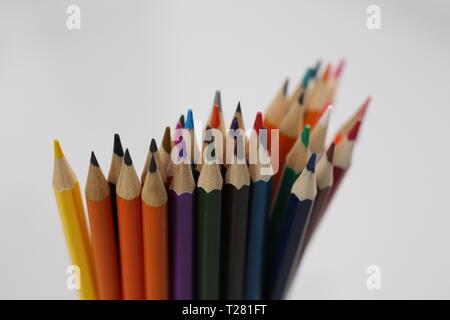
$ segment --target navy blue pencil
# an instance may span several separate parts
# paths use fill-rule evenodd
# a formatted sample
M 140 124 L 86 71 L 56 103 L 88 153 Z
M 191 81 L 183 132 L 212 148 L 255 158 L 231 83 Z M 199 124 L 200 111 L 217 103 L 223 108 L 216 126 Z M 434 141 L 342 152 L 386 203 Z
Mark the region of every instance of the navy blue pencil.
M 262 162 L 259 156 L 256 164 L 250 164 L 249 168 L 251 180 L 250 193 L 250 202 L 247 241 L 246 273 L 244 298 L 250 300 L 258 300 L 263 298 L 263 283 L 266 260 L 265 256 L 266 246 L 267 229 L 268 225 L 273 173 L 270 162 L 270 157 L 265 147 L 266 143 L 260 143 L 258 147 L 260 154 L 265 158 Z M 260 139 L 265 139 L 261 134 Z
M 297 179 L 292 188 L 286 213 L 282 226 L 282 231 L 278 242 L 276 246 L 275 258 L 271 267 L 269 290 L 267 294 L 269 299 L 277 300 L 282 299 L 288 286 L 288 280 L 292 278 L 292 272 L 293 266 L 296 256 L 300 254 L 303 240 L 313 204 L 317 193 L 315 173 L 315 165 L 316 155 L 314 152 L 307 163 L 306 168 Z

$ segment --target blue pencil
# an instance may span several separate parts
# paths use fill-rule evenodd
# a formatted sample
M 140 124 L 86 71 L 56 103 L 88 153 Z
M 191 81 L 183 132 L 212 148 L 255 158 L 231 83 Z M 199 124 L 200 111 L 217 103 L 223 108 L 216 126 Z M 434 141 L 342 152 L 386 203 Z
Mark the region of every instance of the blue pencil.
M 282 229 L 278 243 L 276 245 L 275 258 L 271 267 L 269 289 L 267 294 L 269 299 L 277 300 L 282 299 L 288 286 L 288 280 L 292 278 L 292 269 L 296 256 L 300 254 L 303 240 L 313 204 L 317 191 L 315 173 L 315 166 L 316 154 L 313 153 L 308 162 L 306 168 L 301 174 L 294 184 L 290 196 L 285 218 L 282 224 Z
M 249 215 L 247 241 L 246 273 L 245 288 L 245 299 L 252 300 L 258 300 L 263 298 L 263 285 L 266 245 L 267 229 L 268 223 L 272 184 L 272 174 L 262 171 L 269 168 L 261 164 L 261 160 L 256 162 L 258 163 L 249 165 L 249 169 L 251 178 Z M 266 150 L 267 159 L 270 158 Z M 260 143 L 259 148 L 264 147 Z

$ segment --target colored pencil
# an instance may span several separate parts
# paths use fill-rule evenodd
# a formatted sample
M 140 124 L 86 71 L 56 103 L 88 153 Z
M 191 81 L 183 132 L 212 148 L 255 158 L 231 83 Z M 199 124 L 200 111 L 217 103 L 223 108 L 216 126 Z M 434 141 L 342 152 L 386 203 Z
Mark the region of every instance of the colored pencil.
M 222 282 L 221 280 L 222 299 L 228 299 L 235 300 L 244 298 L 244 284 L 245 266 L 248 208 L 250 177 L 243 152 L 238 152 L 226 173 L 223 194 L 221 253 L 221 268 Z
M 317 192 L 316 188 L 315 165 L 316 156 L 313 152 L 306 166 L 306 170 L 303 170 L 301 174 L 294 184 L 290 196 L 285 218 L 282 224 L 282 232 L 276 246 L 276 250 L 273 263 L 271 266 L 270 286 L 269 284 L 268 298 L 276 300 L 282 299 L 288 286 L 288 281 L 292 276 L 292 268 L 297 256 L 301 250 L 303 240 L 311 211 Z
M 310 124 L 313 129 L 320 117 L 323 106 L 329 103 L 332 103 L 332 101 L 326 101 L 329 95 L 330 87 L 329 81 L 332 67 L 329 63 L 323 73 L 321 78 L 318 78 L 311 93 L 310 99 L 309 99 L 307 107 L 305 111 L 304 124 Z
M 220 90 L 216 90 L 213 103 L 213 107 L 210 114 L 208 118 L 207 125 L 209 125 L 213 128 L 216 128 L 222 131 L 222 134 L 225 134 L 226 132 L 225 124 L 223 114 L 222 105 L 221 94 Z M 214 120 L 213 120 L 215 116 L 214 113 L 215 106 L 217 106 L 218 111 L 217 115 L 218 117 Z M 214 122 L 215 124 L 212 123 Z
M 198 163 L 201 154 L 200 154 L 196 140 L 194 124 L 193 113 L 190 108 L 187 113 L 185 128 L 183 135 L 186 139 L 188 156 L 193 170 L 194 180 L 197 181 L 198 177 L 197 173 L 195 169 L 195 164 Z M 189 139 L 186 138 L 189 137 Z
M 145 297 L 149 300 L 165 300 L 169 299 L 169 259 L 168 236 L 168 196 L 157 166 L 156 153 L 152 151 L 151 158 L 141 196 L 142 200 L 142 215 L 143 237 L 145 288 Z
M 150 162 L 152 158 L 155 158 L 155 161 L 158 168 L 158 172 L 162 181 L 165 186 L 167 182 L 167 176 L 162 163 L 160 152 L 158 149 L 155 139 L 152 139 L 150 144 L 149 149 L 145 163 L 141 175 L 141 185 L 144 185 L 148 173 Z M 162 170 L 159 170 L 159 168 L 163 168 Z
M 124 153 L 121 141 L 119 134 L 115 133 L 114 137 L 113 150 L 111 162 L 107 179 L 110 189 L 110 193 L 112 209 L 114 225 L 114 231 L 115 237 L 116 249 L 120 262 L 119 237 L 118 222 L 117 203 L 116 188 L 122 166 Z M 121 275 L 121 267 L 119 263 L 119 272 Z
M 314 68 L 307 68 L 307 69 L 302 79 L 294 91 L 289 98 L 287 103 L 288 107 L 288 113 L 292 106 L 296 105 L 300 96 L 304 91 L 306 95 L 306 89 L 308 88 L 310 80 L 314 80 L 313 79 Z M 304 100 L 307 100 L 306 96 Z
M 287 93 L 289 80 L 286 79 L 282 87 L 277 94 L 269 106 L 266 110 L 263 120 L 264 124 L 267 128 L 268 150 L 271 150 L 271 133 L 272 129 L 279 129 L 281 123 L 287 111 L 288 107 Z
M 303 128 L 303 123 L 304 101 L 305 92 L 302 92 L 298 100 L 296 105 L 290 108 L 288 114 L 284 118 L 280 125 L 279 139 L 278 158 L 279 168 L 282 169 L 284 166 L 286 156 L 296 141 Z M 283 170 L 278 170 L 273 179 L 273 190 L 272 192 L 274 196 L 277 189 L 279 181 L 283 172 Z
M 178 164 L 174 164 L 174 173 L 169 190 L 169 213 L 170 225 L 169 234 L 170 238 L 171 266 L 171 291 L 172 299 L 179 300 L 188 300 L 193 298 L 193 241 L 194 197 L 195 182 L 192 173 L 190 163 L 183 162 Z M 177 146 L 178 150 L 183 150 L 183 139 Z M 181 152 L 182 161 L 186 161 L 187 155 L 182 151 Z
M 273 257 L 281 230 L 289 200 L 291 190 L 293 185 L 305 166 L 307 160 L 310 130 L 310 126 L 306 125 L 298 139 L 286 158 L 286 164 L 277 193 L 272 206 L 269 230 L 268 249 L 269 261 L 273 260 Z
M 246 134 L 245 129 L 245 125 L 242 112 L 241 105 L 239 101 L 233 117 L 237 119 L 238 128 L 242 130 L 241 132 L 244 142 L 245 154 L 245 158 L 248 162 L 249 152 L 249 140 L 247 135 Z
M 330 81 L 327 100 L 326 98 L 327 103 L 335 103 L 335 97 L 340 78 L 344 69 L 346 64 L 346 61 L 343 57 L 338 63 L 338 64 L 331 77 L 330 76 Z
M 333 183 L 333 159 L 335 147 L 333 142 L 329 147 L 327 151 L 325 156 L 321 158 L 317 165 L 316 171 L 317 189 L 317 193 L 313 208 L 311 214 L 310 222 L 307 229 L 304 248 L 306 248 L 312 237 L 323 215 L 326 202 L 327 202 Z
M 80 298 L 84 300 L 94 300 L 98 298 L 91 250 L 85 217 L 78 179 L 64 155 L 58 140 L 54 140 L 54 165 L 52 182 L 54 193 L 60 216 L 70 257 L 72 264 L 78 267 L 80 283 L 75 283 L 79 290 Z
M 324 152 L 325 141 L 327 133 L 330 116 L 333 108 L 331 104 L 324 107 L 323 112 L 318 121 L 315 127 L 312 129 L 311 134 L 309 147 L 310 151 L 316 153 L 319 160 Z
M 166 126 L 164 133 L 164 135 L 159 148 L 159 152 L 161 163 L 161 164 L 158 168 L 160 174 L 163 170 L 167 178 L 167 170 L 168 164 L 170 161 L 170 157 L 172 146 L 171 135 L 170 130 L 170 126 Z
M 128 149 L 126 149 L 123 163 L 117 185 L 117 201 L 119 230 L 120 252 L 122 279 L 122 295 L 124 300 L 137 300 L 144 299 L 145 295 L 143 257 L 142 232 L 141 193 L 141 185 L 135 169 Z
M 359 119 L 361 122 L 364 118 L 371 101 L 371 97 L 367 97 L 365 101 L 363 103 L 358 109 L 344 124 L 338 131 L 333 140 L 337 145 L 338 143 L 345 137 Z
M 251 180 L 250 191 L 248 227 L 246 264 L 245 287 L 245 299 L 254 300 L 258 300 L 263 298 L 263 286 L 266 246 L 267 228 L 268 228 L 272 181 L 272 174 L 264 171 L 265 164 L 258 158 L 257 164 L 249 164 L 249 171 Z M 263 154 L 269 161 L 270 157 L 266 148 L 267 143 L 260 141 L 258 145 L 258 151 Z
M 197 283 L 196 298 L 203 300 L 216 300 L 220 298 L 219 294 L 220 274 L 220 245 L 222 209 L 222 193 L 223 179 L 216 159 L 213 138 L 206 150 L 206 161 L 203 165 L 201 171 L 198 181 L 197 192 L 197 201 L 196 258 L 196 277 Z
M 121 291 L 118 250 L 116 243 L 116 238 L 109 185 L 99 165 L 94 153 L 92 151 L 86 184 L 85 193 L 89 218 L 91 235 L 91 241 L 98 292 L 99 299 L 104 300 L 117 300 L 121 299 Z

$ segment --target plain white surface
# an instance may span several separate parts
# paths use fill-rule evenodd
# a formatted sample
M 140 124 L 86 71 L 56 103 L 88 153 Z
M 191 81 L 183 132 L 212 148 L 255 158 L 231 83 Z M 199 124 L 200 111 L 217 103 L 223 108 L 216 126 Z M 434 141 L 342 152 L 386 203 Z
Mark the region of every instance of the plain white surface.
M 348 61 L 339 90 L 331 126 L 332 133 L 370 94 L 374 97 L 354 155 L 353 166 L 306 257 L 289 297 L 295 299 L 326 298 L 388 299 L 395 298 L 450 298 L 450 209 L 447 183 L 449 175 L 448 120 L 450 5 L 445 1 L 89 1 L 2 1 L 0 5 L 0 132 L 2 146 L 0 192 L 0 298 L 76 298 L 65 286 L 68 257 L 51 187 L 53 139 L 58 137 L 83 186 L 86 177 L 90 150 L 94 149 L 103 169 L 107 172 L 111 155 L 113 133 L 120 132 L 124 146 L 129 147 L 138 170 L 142 169 L 150 138 L 160 139 L 165 125 L 174 125 L 179 115 L 191 106 L 195 117 L 206 120 L 216 88 L 221 90 L 227 123 L 240 99 L 247 126 L 252 123 L 255 112 L 265 108 L 287 75 L 295 83 L 318 58 L 335 62 L 343 55 Z M 80 31 L 66 30 L 66 8 L 70 3 L 81 6 L 82 26 Z M 382 288 L 376 292 L 366 288 L 366 267 L 373 264 L 379 265 L 382 272 Z M 366 29 L 366 9 L 371 3 L 381 7 L 381 30 L 375 31 Z

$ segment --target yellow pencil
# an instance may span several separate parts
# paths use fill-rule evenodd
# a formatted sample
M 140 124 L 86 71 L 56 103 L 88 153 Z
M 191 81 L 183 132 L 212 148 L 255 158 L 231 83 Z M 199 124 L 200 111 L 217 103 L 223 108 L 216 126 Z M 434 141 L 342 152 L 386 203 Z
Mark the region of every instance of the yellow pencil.
M 79 183 L 73 171 L 65 157 L 58 140 L 54 140 L 54 162 L 53 181 L 52 181 L 55 197 L 59 211 L 62 224 L 65 235 L 70 257 L 73 265 L 78 266 L 80 272 L 79 277 L 80 281 L 79 285 L 79 289 L 80 298 L 84 300 L 93 300 L 97 299 L 97 294 L 96 285 L 93 268 L 92 256 L 83 205 L 81 196 Z

